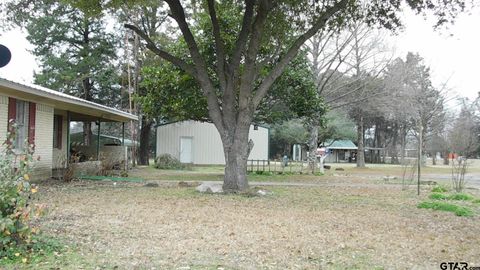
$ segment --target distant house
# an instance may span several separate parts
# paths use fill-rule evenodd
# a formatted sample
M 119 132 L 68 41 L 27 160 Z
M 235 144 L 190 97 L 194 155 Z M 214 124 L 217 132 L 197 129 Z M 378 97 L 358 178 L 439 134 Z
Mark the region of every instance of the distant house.
M 183 163 L 202 164 L 225 164 L 224 152 L 220 136 L 214 124 L 210 123 L 194 121 L 183 121 L 173 123 L 165 124 L 157 126 L 156 133 L 156 155 L 169 154 L 178 159 Z M 268 128 L 251 125 L 249 134 L 249 138 L 254 142 L 254 146 L 251 151 L 250 155 L 248 159 L 259 160 L 268 160 L 269 132 Z
M 15 146 L 19 153 L 24 146 L 25 141 L 35 145 L 35 156 L 40 156 L 40 160 L 35 163 L 34 177 L 39 179 L 51 177 L 52 169 L 61 168 L 70 155 L 70 122 L 74 121 L 91 122 L 127 122 L 131 120 L 137 120 L 137 116 L 112 108 L 46 88 L 35 85 L 23 84 L 0 78 L 0 141 L 5 140 L 10 120 L 14 120 L 18 126 L 18 132 Z M 124 147 L 104 149 L 97 147 L 98 151 L 124 151 Z
M 321 145 L 328 150 L 329 154 L 326 158 L 325 162 L 333 163 L 344 162 L 351 162 L 355 161 L 357 150 L 357 146 L 350 140 L 328 140 Z

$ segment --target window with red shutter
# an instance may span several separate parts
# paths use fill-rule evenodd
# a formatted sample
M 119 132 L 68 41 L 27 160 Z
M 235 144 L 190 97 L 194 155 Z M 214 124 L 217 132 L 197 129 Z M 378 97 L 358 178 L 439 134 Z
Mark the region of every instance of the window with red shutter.
M 31 144 L 35 145 L 35 132 L 36 112 L 36 104 L 32 102 L 29 103 L 28 116 L 28 143 Z

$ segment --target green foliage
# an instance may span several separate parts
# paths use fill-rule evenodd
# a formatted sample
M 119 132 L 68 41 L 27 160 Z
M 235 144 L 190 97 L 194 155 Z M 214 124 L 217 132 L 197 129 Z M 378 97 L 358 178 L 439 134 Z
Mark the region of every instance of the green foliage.
M 10 1 L 6 6 L 6 15 L 10 23 L 25 28 L 27 33 L 27 39 L 33 46 L 32 52 L 40 63 L 40 71 L 34 74 L 34 83 L 102 104 L 117 105 L 120 95 L 120 89 L 118 71 L 114 62 L 117 57 L 115 45 L 116 41 L 113 35 L 107 32 L 105 28 L 106 23 L 99 10 L 99 6 L 90 1 L 60 1 L 42 0 L 36 1 L 21 0 L 17 1 Z
M 319 128 L 319 141 L 325 141 L 329 139 L 335 140 L 342 139 L 348 139 L 353 141 L 357 141 L 356 127 L 355 123 L 343 112 L 337 110 L 335 111 L 330 111 L 326 113 L 324 128 Z
M 464 216 L 468 217 L 469 216 L 473 216 L 473 211 L 469 208 L 463 206 L 459 206 L 452 204 L 441 202 L 426 202 L 426 201 L 419 204 L 418 203 L 418 208 L 429 209 L 451 212 L 455 213 L 458 216 Z
M 471 202 L 473 203 L 480 204 L 480 199 L 476 199 Z
M 273 124 L 280 123 L 286 120 L 301 118 L 306 119 L 313 118 L 322 125 L 324 122 L 324 116 L 327 111 L 327 107 L 322 97 L 317 95 L 317 89 L 309 63 L 305 52 L 301 51 L 286 68 L 280 77 L 274 83 L 260 105 L 257 113 L 255 117 L 255 121 L 265 123 Z
M 274 172 L 266 171 L 255 171 L 253 172 L 252 172 L 249 174 L 254 175 L 269 176 L 273 176 L 274 174 Z
M 271 126 L 270 132 L 270 153 L 271 157 L 281 157 L 284 155 L 290 155 L 291 151 L 291 146 L 294 144 L 305 144 L 308 139 L 308 133 L 306 129 L 303 124 L 301 119 L 295 119 L 293 120 L 280 122 Z
M 42 213 L 43 207 L 38 205 L 33 205 L 29 202 L 32 196 L 38 189 L 29 183 L 30 176 L 33 160 L 34 145 L 26 145 L 24 153 L 16 153 L 15 145 L 16 129 L 16 124 L 12 120 L 9 124 L 9 130 L 7 134 L 7 139 L 3 145 L 3 150 L 0 154 L 0 257 L 11 256 L 11 248 L 22 246 L 30 247 L 34 243 L 32 236 L 38 232 L 38 228 L 33 227 L 28 224 L 32 216 L 38 216 Z
M 457 193 L 450 195 L 445 194 L 441 193 L 432 193 L 429 197 L 430 199 L 441 200 L 464 200 L 462 201 L 473 200 L 474 198 L 474 197 L 468 194 L 461 193 Z
M 440 193 L 432 193 L 429 197 L 430 199 L 441 200 L 446 200 L 450 197 L 448 195 Z
M 450 195 L 448 199 L 453 200 L 461 200 L 465 201 L 469 200 L 473 200 L 473 196 L 469 195 L 470 194 L 460 193 L 457 193 Z
M 135 99 L 142 104 L 143 111 L 149 116 L 153 118 L 158 118 L 167 121 L 180 121 L 189 119 L 194 120 L 204 121 L 208 120 L 207 102 L 198 85 L 194 79 L 172 64 L 161 61 L 158 65 L 145 67 L 142 71 L 144 77 L 141 85 L 146 91 L 145 96 L 136 96 Z
M 174 169 L 179 170 L 184 169 L 187 167 L 183 164 L 177 159 L 173 157 L 169 154 L 163 154 L 155 158 L 155 168 L 160 169 Z
M 47 237 L 43 235 L 39 234 L 40 235 L 33 235 L 31 241 L 31 245 L 19 245 L 13 246 L 3 253 L 0 259 L 0 266 L 16 265 L 21 264 L 30 264 L 34 265 L 36 262 L 41 261 L 46 257 L 53 256 L 60 253 L 65 251 L 66 247 L 62 243 L 55 239 Z
M 446 192 L 449 190 L 445 187 L 441 186 L 435 186 L 432 190 L 432 192 L 441 193 Z

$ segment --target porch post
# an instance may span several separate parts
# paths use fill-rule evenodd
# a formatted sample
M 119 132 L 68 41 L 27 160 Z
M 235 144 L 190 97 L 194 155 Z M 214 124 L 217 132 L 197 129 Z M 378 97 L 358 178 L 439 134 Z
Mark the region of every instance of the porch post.
M 158 140 L 157 138 L 158 134 L 157 136 L 158 129 L 158 125 L 159 124 L 155 125 L 155 131 L 154 146 L 154 162 L 156 161 L 157 153 L 157 146 Z
M 125 122 L 122 122 L 122 146 L 125 146 Z
M 101 124 L 100 120 L 98 120 L 97 125 L 97 142 L 96 149 L 97 157 L 97 161 L 99 160 L 100 146 L 100 136 L 101 128 Z
M 71 154 L 71 148 L 70 131 L 70 126 L 71 116 L 69 111 L 67 111 L 67 123 L 66 127 L 67 131 L 66 132 L 67 140 L 67 144 L 66 148 L 67 152 L 67 166 L 69 162 L 70 164 Z

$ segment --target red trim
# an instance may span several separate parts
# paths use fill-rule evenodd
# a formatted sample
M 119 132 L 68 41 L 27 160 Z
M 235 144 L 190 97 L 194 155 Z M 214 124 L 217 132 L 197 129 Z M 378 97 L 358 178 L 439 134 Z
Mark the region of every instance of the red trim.
M 63 120 L 63 116 L 59 115 L 57 115 L 57 135 L 56 133 L 57 139 L 57 145 L 55 147 L 58 149 L 62 149 L 62 142 Z
M 36 104 L 32 102 L 30 102 L 29 105 L 29 114 L 28 133 L 28 143 L 31 144 L 35 144 L 35 131 L 36 113 Z
M 10 120 L 16 120 L 16 99 L 14 98 L 9 97 L 8 108 L 8 117 L 7 121 L 9 129 L 10 131 Z

